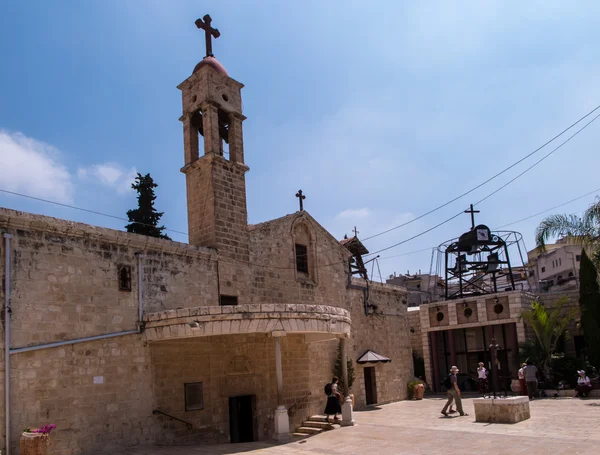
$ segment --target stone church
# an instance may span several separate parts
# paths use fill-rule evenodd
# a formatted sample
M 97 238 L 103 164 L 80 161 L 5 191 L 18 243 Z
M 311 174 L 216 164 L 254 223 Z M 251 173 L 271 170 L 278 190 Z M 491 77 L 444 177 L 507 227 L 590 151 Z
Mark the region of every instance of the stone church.
M 241 83 L 230 77 L 208 47 L 207 55 L 181 84 L 184 156 L 182 171 L 186 179 L 189 240 L 187 244 L 0 208 L 3 343 L 0 381 L 5 399 L 0 400 L 5 453 L 18 454 L 19 437 L 24 428 L 55 423 L 51 452 L 56 455 L 106 453 L 131 446 L 204 444 L 288 438 L 307 416 L 323 413 L 326 399 L 322 388 L 332 377 L 338 352 L 352 361 L 356 378 L 350 391 L 355 409 L 405 399 L 413 368 L 404 289 L 371 282 L 353 274 L 354 253 L 303 210 L 256 225 L 247 225 L 245 176 L 254 151 L 244 151 Z M 343 424 L 352 425 L 352 401 L 344 402 Z M 195 23 L 214 35 L 209 16 Z

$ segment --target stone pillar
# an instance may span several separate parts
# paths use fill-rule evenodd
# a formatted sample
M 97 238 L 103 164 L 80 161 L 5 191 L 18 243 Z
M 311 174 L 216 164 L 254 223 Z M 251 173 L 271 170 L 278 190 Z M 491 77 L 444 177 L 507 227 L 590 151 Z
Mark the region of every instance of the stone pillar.
M 222 140 L 219 133 L 218 108 L 210 103 L 207 102 L 203 103 L 201 108 L 202 112 L 204 139 L 204 155 L 213 154 L 218 156 L 222 156 Z
M 199 151 L 198 128 L 193 125 L 190 114 L 189 114 L 182 118 L 183 125 L 184 139 L 184 153 L 185 165 L 190 164 L 195 161 L 199 158 Z
M 289 417 L 287 410 L 283 403 L 283 379 L 282 368 L 281 345 L 281 334 L 272 334 L 275 341 L 275 355 L 276 369 L 277 391 L 277 406 L 274 418 L 275 440 L 282 441 L 291 439 Z
M 20 455 L 47 455 L 49 448 L 49 436 L 46 434 L 31 433 L 27 432 L 23 432 L 20 439 Z
M 237 114 L 230 114 L 229 137 L 229 145 L 230 161 L 235 162 L 240 164 L 244 164 L 243 136 L 242 127 L 242 123 L 245 118 L 243 115 Z
M 342 369 L 342 373 L 344 385 L 344 402 L 342 406 L 342 419 L 341 426 L 350 426 L 354 425 L 353 412 L 352 400 L 349 394 L 348 372 L 347 367 L 347 337 L 340 338 L 340 345 Z

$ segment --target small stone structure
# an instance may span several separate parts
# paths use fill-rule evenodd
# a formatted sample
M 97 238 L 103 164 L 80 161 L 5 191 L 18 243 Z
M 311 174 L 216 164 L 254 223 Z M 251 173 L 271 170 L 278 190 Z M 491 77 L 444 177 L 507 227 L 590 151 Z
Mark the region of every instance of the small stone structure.
M 511 397 L 507 398 L 500 398 L 496 399 L 478 398 L 473 400 L 475 412 L 475 417 L 477 422 L 497 423 L 517 423 L 530 418 L 530 414 L 529 401 L 528 397 Z

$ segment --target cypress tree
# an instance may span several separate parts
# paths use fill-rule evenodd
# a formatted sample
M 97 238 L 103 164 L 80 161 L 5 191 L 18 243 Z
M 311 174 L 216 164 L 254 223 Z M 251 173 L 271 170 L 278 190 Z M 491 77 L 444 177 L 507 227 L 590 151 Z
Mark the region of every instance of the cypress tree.
M 583 332 L 586 345 L 586 351 L 588 359 L 593 366 L 600 367 L 600 288 L 598 282 L 597 270 L 585 250 L 582 250 L 580 265 L 580 297 L 579 301 L 581 309 L 581 325 Z
M 338 391 L 343 394 L 344 390 L 344 380 L 342 372 L 342 362 L 341 347 L 338 343 L 337 356 L 334 367 L 334 375 L 339 378 L 338 384 L 339 383 Z M 351 388 L 355 379 L 355 373 L 352 360 L 347 358 L 347 367 L 348 381 L 349 383 L 348 388 Z
M 127 232 L 135 233 L 144 235 L 166 239 L 170 239 L 167 235 L 163 233 L 165 226 L 157 226 L 164 212 L 157 212 L 154 207 L 154 203 L 156 196 L 153 189 L 158 186 L 148 173 L 144 176 L 138 173 L 134 183 L 132 183 L 132 188 L 136 190 L 138 194 L 138 208 L 126 211 L 130 224 L 126 225 Z

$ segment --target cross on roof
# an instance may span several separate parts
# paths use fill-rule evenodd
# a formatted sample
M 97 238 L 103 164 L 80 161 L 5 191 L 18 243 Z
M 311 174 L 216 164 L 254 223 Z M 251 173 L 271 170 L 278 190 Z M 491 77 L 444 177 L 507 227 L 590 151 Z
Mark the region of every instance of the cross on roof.
M 356 225 L 353 230 L 355 238 L 356 236 L 357 238 L 357 236 L 359 232 L 357 229 Z
M 469 210 L 465 210 L 464 213 L 470 213 L 471 217 L 472 227 L 471 229 L 474 229 L 475 225 L 475 221 L 474 216 L 475 213 L 480 213 L 480 211 L 478 210 L 474 210 L 474 208 L 473 204 L 470 204 L 470 206 Z
M 298 199 L 299 197 L 300 211 L 303 211 L 303 200 L 307 198 L 306 197 L 303 193 L 301 189 L 295 195 Z
M 213 57 L 211 36 L 217 39 L 220 35 L 219 30 L 211 27 L 212 18 L 208 14 L 203 17 L 204 21 L 202 19 L 198 19 L 194 22 L 198 29 L 202 29 L 205 31 L 206 51 L 206 57 Z

